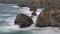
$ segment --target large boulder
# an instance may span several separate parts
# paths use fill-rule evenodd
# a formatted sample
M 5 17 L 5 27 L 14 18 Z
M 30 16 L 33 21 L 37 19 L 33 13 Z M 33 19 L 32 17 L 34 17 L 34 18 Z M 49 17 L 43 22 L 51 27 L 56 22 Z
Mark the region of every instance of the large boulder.
M 52 27 L 60 27 L 60 10 L 43 10 L 39 15 L 37 18 L 36 22 L 36 26 L 39 27 L 47 27 L 51 26 Z
M 20 28 L 23 28 L 28 27 L 32 25 L 33 21 L 30 17 L 24 14 L 18 14 L 15 20 L 14 24 L 16 24 L 20 26 Z

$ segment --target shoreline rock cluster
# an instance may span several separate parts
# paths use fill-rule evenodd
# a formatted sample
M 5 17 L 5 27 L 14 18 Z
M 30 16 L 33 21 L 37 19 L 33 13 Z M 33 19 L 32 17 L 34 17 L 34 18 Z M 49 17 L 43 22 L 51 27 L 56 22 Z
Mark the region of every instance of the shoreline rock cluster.
M 0 0 L 0 3 L 6 3 L 6 4 L 17 4 L 18 6 L 20 6 L 20 7 L 29 7 L 32 9 L 34 8 L 34 10 L 36 10 L 36 8 L 45 8 L 45 9 L 60 9 L 60 0 Z M 34 8 L 34 6 L 36 7 Z M 31 7 L 32 7 L 32 8 Z
M 60 27 L 60 10 L 43 10 L 37 17 L 35 26 L 38 27 Z M 31 19 L 32 18 L 28 16 L 23 14 L 19 14 L 19 16 L 18 14 L 15 20 L 15 24 L 19 25 L 21 28 L 25 28 L 31 26 L 33 24 L 33 20 Z
M 32 0 L 34 1 L 30 0 L 0 0 L 0 3 L 13 4 L 17 4 L 17 6 L 22 7 L 29 7 L 30 8 L 30 12 L 31 11 L 37 11 L 35 10 L 39 8 L 43 8 L 46 9 L 42 11 L 38 16 L 36 20 L 36 25 L 34 26 L 39 27 L 50 27 L 48 26 L 55 27 L 60 27 L 60 0 Z M 36 17 L 36 13 L 34 12 L 32 14 L 32 16 L 30 17 L 24 14 L 21 14 L 17 15 L 17 16 L 14 23 L 15 24 L 19 25 L 19 27 L 23 28 L 31 26 L 33 23 L 33 22 L 32 18 L 31 18 L 34 14 Z

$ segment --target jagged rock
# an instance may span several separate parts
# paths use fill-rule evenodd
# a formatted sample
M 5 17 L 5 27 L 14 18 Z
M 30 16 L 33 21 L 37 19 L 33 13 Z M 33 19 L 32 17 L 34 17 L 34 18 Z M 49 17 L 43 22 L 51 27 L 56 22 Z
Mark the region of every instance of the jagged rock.
M 36 16 L 37 16 L 37 15 L 35 11 L 33 11 L 31 15 L 31 17 Z
M 10 4 L 8 3 L 15 4 L 22 4 L 19 6 L 23 6 L 26 7 L 24 6 L 29 7 L 35 5 L 36 5 L 36 8 L 40 8 L 51 9 L 60 9 L 60 0 L 0 0 L 0 3 L 6 3 Z M 33 9 L 32 7 L 31 9 Z M 34 8 L 34 10 L 35 10 L 35 9 Z
M 32 25 L 33 21 L 30 17 L 24 14 L 21 14 L 17 15 L 17 16 L 15 20 L 14 24 L 16 24 L 20 26 L 20 28 L 23 28 L 28 27 Z
M 31 6 L 30 7 L 30 11 L 38 11 L 36 9 L 38 8 L 34 5 L 33 5 Z
M 52 27 L 60 27 L 60 10 L 43 10 L 39 15 L 37 18 L 36 22 L 36 26 L 39 27 L 47 27 L 51 26 Z
M 33 16 L 37 16 L 36 12 L 33 11 L 32 14 Z

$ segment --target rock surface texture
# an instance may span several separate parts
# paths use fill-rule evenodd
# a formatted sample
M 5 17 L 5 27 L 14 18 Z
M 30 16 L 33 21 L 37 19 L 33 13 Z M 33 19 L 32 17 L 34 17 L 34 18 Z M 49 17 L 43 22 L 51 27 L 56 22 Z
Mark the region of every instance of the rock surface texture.
M 23 28 L 31 26 L 33 24 L 33 20 L 28 16 L 23 14 L 19 14 L 19 16 L 18 14 L 15 20 L 15 23 L 13 24 L 16 24 L 20 26 L 20 28 Z
M 51 9 L 60 9 L 60 0 L 0 0 L 0 3 L 4 3 L 13 4 L 18 4 L 20 6 L 26 7 L 30 7 L 32 11 L 33 9 L 35 12 L 36 8 L 40 8 Z M 35 6 L 35 7 L 34 8 L 34 6 Z
M 60 27 L 60 10 L 43 10 L 39 15 L 37 18 L 36 22 L 36 26 L 39 27 L 47 27 L 51 26 L 52 27 Z

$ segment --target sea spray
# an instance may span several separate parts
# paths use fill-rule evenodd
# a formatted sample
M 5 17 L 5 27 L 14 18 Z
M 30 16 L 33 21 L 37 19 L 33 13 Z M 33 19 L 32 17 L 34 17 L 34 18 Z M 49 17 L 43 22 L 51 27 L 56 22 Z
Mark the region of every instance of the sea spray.
M 40 14 L 42 10 L 45 10 L 43 9 L 37 9 L 36 13 L 37 15 L 37 16 L 33 16 L 32 19 L 34 23 L 29 27 L 25 28 L 19 28 L 22 29 L 28 30 L 31 29 L 36 29 L 38 27 L 35 27 L 36 19 L 39 14 Z M 24 8 L 19 10 L 21 10 L 21 14 L 22 13 L 29 16 L 30 18 L 33 11 L 30 11 L 30 8 L 26 7 L 22 7 Z
M 34 26 L 36 22 L 36 17 L 38 16 L 33 16 L 35 17 L 33 19 L 32 17 L 34 24 L 33 23 L 30 27 L 26 28 L 19 28 L 19 26 L 18 25 L 14 25 L 14 21 L 17 15 L 18 14 L 23 13 L 29 16 L 31 16 L 32 11 L 31 13 L 29 10 L 29 8 L 25 9 L 27 8 L 21 9 L 15 8 L 16 5 L 7 4 L 9 5 L 5 4 L 0 4 L 0 34 L 60 34 L 60 29 L 55 28 L 51 27 L 38 28 Z M 37 9 L 37 12 L 35 13 L 39 13 L 36 15 L 38 15 L 42 12 L 39 11 L 43 11 L 41 9 Z M 5 21 L 6 22 L 1 22 L 1 21 Z M 9 7 L 6 7 L 7 6 Z M 9 8 L 9 9 L 8 10 L 8 8 Z M 13 8 L 13 9 L 12 10 L 12 8 Z M 28 10 L 27 11 L 27 9 L 28 9 Z M 7 14 L 8 14 L 8 15 L 7 16 Z M 1 25 L 1 23 L 2 23 L 2 24 Z

